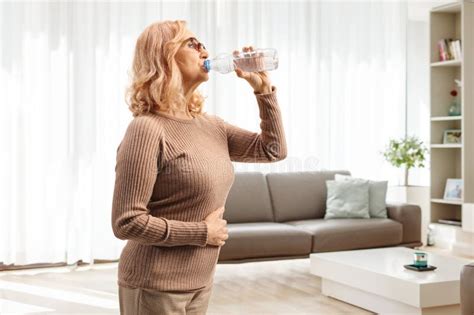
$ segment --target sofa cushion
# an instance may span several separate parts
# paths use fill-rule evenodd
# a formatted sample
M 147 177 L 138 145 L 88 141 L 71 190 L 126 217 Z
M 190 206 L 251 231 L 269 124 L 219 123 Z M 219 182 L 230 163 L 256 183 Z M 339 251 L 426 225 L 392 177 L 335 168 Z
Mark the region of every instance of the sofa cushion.
M 273 215 L 270 198 L 265 176 L 263 173 L 256 172 L 240 173 L 235 173 L 235 178 L 226 201 L 225 210 L 223 217 L 225 219 L 230 223 L 256 222 L 273 221 Z
M 287 224 L 309 231 L 313 236 L 312 252 L 322 252 L 348 250 L 397 245 L 401 243 L 402 239 L 402 224 L 390 219 L 372 218 L 374 219 L 361 219 L 313 220 L 295 221 L 287 222 Z
M 329 180 L 326 181 L 327 191 L 327 197 L 325 219 L 354 218 L 370 218 L 369 211 L 369 181 L 341 181 Z
M 371 218 L 387 218 L 386 198 L 388 186 L 388 181 L 376 181 L 368 180 L 369 184 L 369 213 Z M 364 181 L 366 180 L 359 178 L 354 178 L 350 176 L 335 174 L 335 181 L 353 181 L 357 182 Z
M 272 257 L 292 256 L 301 255 L 309 255 L 312 243 L 312 235 L 308 232 L 290 225 L 268 222 L 263 222 L 259 223 L 247 223 L 227 224 L 229 237 L 221 248 L 219 260 L 225 260 Z
M 307 171 L 303 172 L 271 173 L 266 175 L 267 180 L 274 211 L 275 221 L 280 222 L 296 220 L 323 218 L 325 213 L 327 189 L 326 188 L 326 180 L 333 180 L 336 173 L 346 175 L 350 175 L 349 171 Z

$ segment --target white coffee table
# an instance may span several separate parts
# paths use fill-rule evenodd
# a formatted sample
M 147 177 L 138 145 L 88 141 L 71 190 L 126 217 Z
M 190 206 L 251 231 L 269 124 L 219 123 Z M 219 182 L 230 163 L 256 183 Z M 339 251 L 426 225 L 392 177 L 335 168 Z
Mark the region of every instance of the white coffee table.
M 434 271 L 419 272 L 404 269 L 403 265 L 412 263 L 414 250 L 399 247 L 373 249 L 310 254 L 311 268 L 311 273 L 322 278 L 322 293 L 326 295 L 380 314 L 437 314 L 444 315 L 460 313 L 460 272 L 463 265 L 468 264 L 469 260 L 428 253 L 428 263 L 439 268 Z

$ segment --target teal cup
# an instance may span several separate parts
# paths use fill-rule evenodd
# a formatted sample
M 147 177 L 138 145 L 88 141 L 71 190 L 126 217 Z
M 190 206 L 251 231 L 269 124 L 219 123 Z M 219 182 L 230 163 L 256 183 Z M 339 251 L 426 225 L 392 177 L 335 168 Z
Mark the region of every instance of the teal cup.
M 427 267 L 428 263 L 427 253 L 419 252 L 415 252 L 414 255 L 414 265 L 418 267 Z

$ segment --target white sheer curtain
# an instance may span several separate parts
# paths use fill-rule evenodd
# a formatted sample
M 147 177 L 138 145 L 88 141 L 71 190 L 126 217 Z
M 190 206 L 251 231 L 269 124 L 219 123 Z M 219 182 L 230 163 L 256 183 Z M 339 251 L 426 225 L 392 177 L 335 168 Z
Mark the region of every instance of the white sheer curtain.
M 384 179 L 393 175 L 379 153 L 390 136 L 402 136 L 404 129 L 405 75 L 405 39 L 406 5 L 399 2 L 328 2 L 236 1 L 69 2 L 0 2 L 0 93 L 1 97 L 0 130 L 0 263 L 21 265 L 35 263 L 91 261 L 95 259 L 117 259 L 124 242 L 115 239 L 110 227 L 110 217 L 116 149 L 131 118 L 124 99 L 135 41 L 146 25 L 162 19 L 186 19 L 191 28 L 207 46 L 212 55 L 248 45 L 278 48 L 280 67 L 270 75 L 277 88 L 284 119 L 289 149 L 288 159 L 277 163 L 261 165 L 236 164 L 236 170 L 284 171 L 326 169 L 349 169 L 356 175 Z M 228 75 L 212 74 L 210 80 L 200 88 L 208 97 L 205 110 L 247 129 L 258 131 L 258 109 L 250 86 L 232 73 Z
M 271 2 L 226 2 L 218 4 L 215 32 L 201 32 L 212 45 L 212 51 L 230 51 L 234 48 L 254 43 L 258 47 L 275 47 L 279 51 L 280 65 L 278 70 L 271 73 L 274 83 L 278 88 L 278 94 L 283 113 L 289 150 L 287 159 L 274 164 L 236 164 L 236 170 L 285 171 L 324 169 L 349 169 L 354 175 L 375 178 L 389 178 L 396 182 L 398 176 L 384 161 L 380 152 L 391 137 L 403 136 L 405 124 L 405 103 L 406 3 L 394 1 L 347 1 Z M 246 128 L 258 131 L 256 120 L 258 113 L 253 97 L 244 81 L 235 83 L 235 75 L 217 75 L 209 86 L 209 104 L 216 113 Z

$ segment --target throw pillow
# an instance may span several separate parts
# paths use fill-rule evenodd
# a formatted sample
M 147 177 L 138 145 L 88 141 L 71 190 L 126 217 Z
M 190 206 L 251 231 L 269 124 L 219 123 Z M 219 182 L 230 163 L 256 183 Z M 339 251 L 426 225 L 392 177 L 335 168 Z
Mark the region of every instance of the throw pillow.
M 369 185 L 368 181 L 365 182 L 361 181 L 357 182 L 328 180 L 326 181 L 327 191 L 327 197 L 325 219 L 344 218 L 370 218 L 369 211 Z
M 369 180 L 369 213 L 371 218 L 387 218 L 386 200 L 388 181 L 375 181 Z M 365 179 L 355 178 L 346 175 L 336 174 L 334 179 L 337 181 L 366 181 Z

